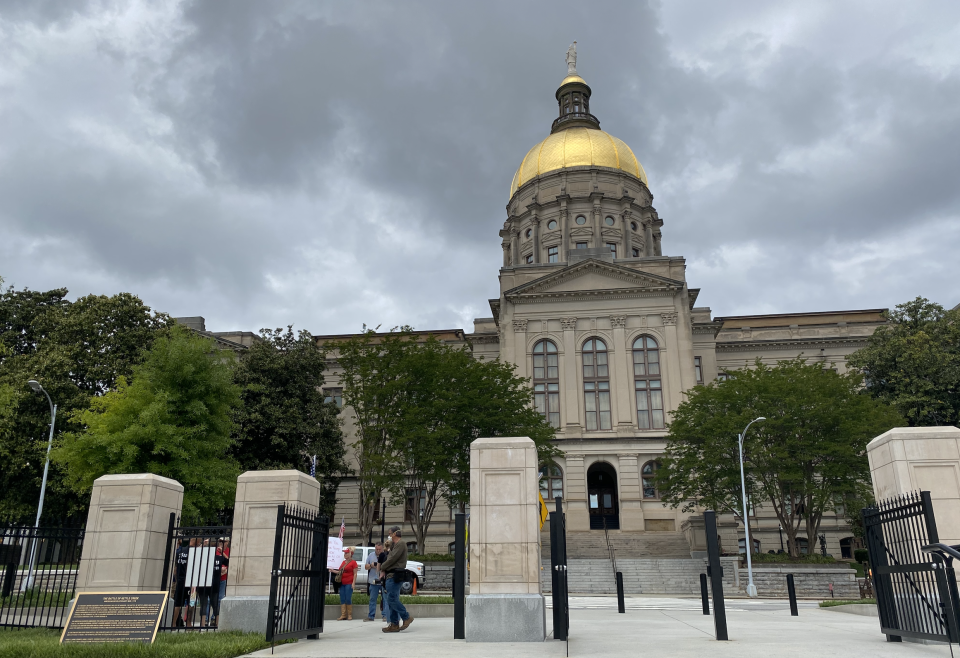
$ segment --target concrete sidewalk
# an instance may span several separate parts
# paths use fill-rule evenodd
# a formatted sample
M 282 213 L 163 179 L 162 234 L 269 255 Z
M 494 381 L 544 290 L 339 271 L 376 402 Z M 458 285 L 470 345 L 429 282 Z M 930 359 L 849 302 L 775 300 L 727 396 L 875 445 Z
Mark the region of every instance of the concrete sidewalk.
M 951 656 L 948 646 L 885 642 L 876 618 L 846 615 L 804 604 L 798 617 L 790 617 L 787 601 L 730 600 L 727 611 L 730 642 L 714 641 L 713 618 L 700 613 L 698 599 L 629 599 L 627 613 L 619 615 L 606 597 L 578 597 L 571 610 L 569 653 L 571 657 L 641 656 L 645 657 L 710 658 L 734 657 L 779 658 L 835 655 L 908 658 Z M 453 619 L 423 619 L 415 621 L 406 632 L 383 635 L 381 623 L 327 622 L 321 638 L 275 647 L 274 655 L 284 657 L 329 657 L 352 658 L 390 655 L 423 658 L 439 657 L 536 656 L 565 657 L 565 643 L 550 639 L 542 643 L 507 643 L 477 644 L 453 639 Z M 251 655 L 262 656 L 271 654 L 269 649 Z

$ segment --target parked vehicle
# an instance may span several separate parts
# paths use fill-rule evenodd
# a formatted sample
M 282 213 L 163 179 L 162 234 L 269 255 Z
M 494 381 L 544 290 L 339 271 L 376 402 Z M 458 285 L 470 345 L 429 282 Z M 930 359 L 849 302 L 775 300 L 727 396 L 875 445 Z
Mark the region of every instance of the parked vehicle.
M 413 579 L 416 578 L 418 589 L 423 589 L 425 585 L 424 572 L 424 567 L 423 563 L 416 561 L 408 560 L 406 569 L 409 573 L 408 581 L 402 584 L 400 593 L 409 594 L 413 591 Z M 352 557 L 359 565 L 355 581 L 355 587 L 367 584 L 368 571 L 363 568 L 367 557 L 370 553 L 374 551 L 374 547 L 356 547 Z

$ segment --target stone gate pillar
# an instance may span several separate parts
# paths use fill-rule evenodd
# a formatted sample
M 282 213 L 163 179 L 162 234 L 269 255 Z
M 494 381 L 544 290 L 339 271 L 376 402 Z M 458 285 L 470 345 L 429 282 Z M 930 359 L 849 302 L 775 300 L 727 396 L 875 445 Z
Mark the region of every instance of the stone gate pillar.
M 320 483 L 315 479 L 297 470 L 279 470 L 275 471 L 250 471 L 238 476 L 229 571 L 226 594 L 221 604 L 219 629 L 264 633 L 266 628 L 271 574 L 276 532 L 278 507 L 281 503 L 317 511 L 320 498 Z
M 534 441 L 525 437 L 478 438 L 471 444 L 470 503 L 470 538 L 471 572 L 470 595 L 466 597 L 466 616 L 465 635 L 468 642 L 493 642 L 544 641 L 546 632 L 545 602 L 541 592 L 540 573 L 538 460 Z
M 94 481 L 76 584 L 76 593 L 100 591 L 157 591 L 165 589 L 161 581 L 168 533 L 170 513 L 181 513 L 184 486 L 174 480 L 149 473 L 104 475 Z
M 930 491 L 940 542 L 950 545 L 960 544 L 960 429 L 952 426 L 938 427 L 904 427 L 894 428 L 872 440 L 866 447 L 875 497 L 877 501 L 913 491 L 922 490 Z

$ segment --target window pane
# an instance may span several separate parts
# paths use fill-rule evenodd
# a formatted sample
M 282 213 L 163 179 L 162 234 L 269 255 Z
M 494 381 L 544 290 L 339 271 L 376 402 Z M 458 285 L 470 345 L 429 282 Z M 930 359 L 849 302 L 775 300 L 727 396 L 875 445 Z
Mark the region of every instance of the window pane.
M 557 496 L 563 496 L 563 491 L 562 480 L 553 480 L 553 489 L 551 498 L 555 498 Z
M 656 429 L 664 429 L 664 416 L 663 411 L 657 410 L 653 410 L 653 427 Z
M 646 339 L 646 345 L 648 349 L 656 349 L 658 346 L 657 342 L 652 338 L 648 337 Z
M 555 391 L 559 391 L 559 384 L 553 383 L 547 385 L 547 390 L 552 392 Z
M 597 354 L 597 365 L 598 363 L 597 372 L 599 377 L 608 377 L 607 355 L 604 351 Z
M 598 429 L 597 425 L 596 412 L 586 412 L 586 422 L 587 430 L 596 430 Z
M 639 350 L 643 349 L 644 345 L 644 339 L 645 338 L 641 337 L 635 340 L 633 346 L 634 350 Z
M 638 411 L 638 427 L 641 429 L 649 429 L 649 416 L 647 411 Z
M 643 376 L 646 374 L 645 370 L 645 366 L 642 362 L 640 363 L 634 363 L 634 370 L 635 376 Z M 641 356 L 642 359 L 642 353 Z
M 604 509 L 613 509 L 612 499 L 612 495 L 607 493 L 608 494 L 603 494 L 603 501 Z
M 546 348 L 547 352 L 554 353 L 558 352 L 555 344 L 549 341 L 546 341 Z
M 606 347 L 605 342 L 599 339 L 595 339 L 596 346 L 596 350 L 601 351 L 606 351 Z
M 554 367 L 558 365 L 558 354 L 547 354 L 547 365 L 550 366 L 554 366 Z
M 653 389 L 659 389 L 661 388 L 661 384 L 660 380 L 652 380 L 648 383 L 650 383 L 650 388 Z
M 645 390 L 647 387 L 647 382 L 643 380 L 639 380 L 635 382 L 635 388 L 638 390 Z
M 644 498 L 657 498 L 656 489 L 653 480 L 645 477 L 643 480 L 643 494 Z
M 609 391 L 609 387 L 610 385 L 608 381 L 602 381 L 597 383 L 598 387 L 599 390 L 604 391 Z
M 561 477 L 562 476 L 562 472 L 558 465 L 552 465 L 550 469 L 550 474 L 553 476 L 557 477 Z
M 598 509 L 599 506 L 598 495 L 594 494 L 590 494 L 589 497 L 590 509 Z
M 558 379 L 558 367 L 552 366 L 547 369 L 547 379 Z
M 599 410 L 609 412 L 610 410 L 610 396 L 609 392 L 605 391 L 601 391 L 597 393 L 599 401 Z
M 596 395 L 592 390 L 588 390 L 585 394 L 584 398 L 585 400 L 585 409 L 588 413 L 596 411 Z
M 538 413 L 542 414 L 546 414 L 545 403 L 545 396 L 541 393 L 535 393 L 535 409 Z
M 647 351 L 647 361 L 651 366 L 655 363 L 659 363 L 659 351 Z
M 645 475 L 649 475 L 653 473 L 653 462 L 649 462 L 644 465 L 642 469 L 642 473 Z
M 592 339 L 588 339 L 584 344 L 583 349 L 585 352 L 587 351 L 591 351 L 594 349 L 593 346 L 593 341 Z M 586 354 L 584 355 L 586 358 Z

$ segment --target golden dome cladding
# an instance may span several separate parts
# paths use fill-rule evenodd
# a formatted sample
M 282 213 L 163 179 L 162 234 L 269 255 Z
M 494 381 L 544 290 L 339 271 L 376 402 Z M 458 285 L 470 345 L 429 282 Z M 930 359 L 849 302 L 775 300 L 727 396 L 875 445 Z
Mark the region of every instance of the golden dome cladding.
M 648 181 L 644 170 L 629 147 L 621 140 L 601 130 L 580 127 L 566 129 L 552 134 L 532 148 L 524 158 L 512 181 L 510 193 L 510 197 L 524 184 L 539 175 L 568 167 L 587 166 L 594 166 L 618 169 L 638 178 L 648 185 Z

